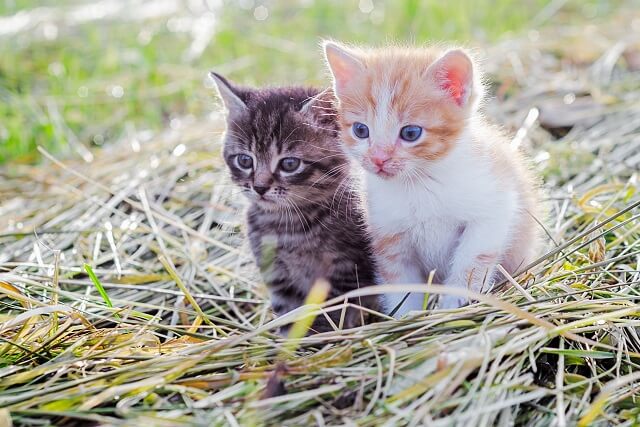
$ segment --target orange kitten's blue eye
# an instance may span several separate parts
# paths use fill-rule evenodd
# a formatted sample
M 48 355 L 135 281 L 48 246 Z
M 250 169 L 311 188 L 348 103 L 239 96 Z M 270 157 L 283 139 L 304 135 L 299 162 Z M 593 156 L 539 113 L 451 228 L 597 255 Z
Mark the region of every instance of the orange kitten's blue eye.
M 364 124 L 359 122 L 355 122 L 352 127 L 353 132 L 356 137 L 360 139 L 365 139 L 369 137 L 369 128 Z
M 422 128 L 418 126 L 413 125 L 409 125 L 404 127 L 400 130 L 400 137 L 405 141 L 409 142 L 413 142 L 417 140 L 421 136 L 422 132 Z

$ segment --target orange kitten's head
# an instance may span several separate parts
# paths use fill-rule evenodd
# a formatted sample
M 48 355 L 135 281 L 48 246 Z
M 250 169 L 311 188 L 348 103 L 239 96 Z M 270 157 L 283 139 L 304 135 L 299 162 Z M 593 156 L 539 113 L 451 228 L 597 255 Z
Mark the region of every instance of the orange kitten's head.
M 366 50 L 348 48 L 333 42 L 325 42 L 324 46 L 326 59 L 333 76 L 334 88 L 339 104 L 342 137 L 350 153 L 367 170 L 384 178 L 399 176 L 410 177 L 415 170 L 423 168 L 426 163 L 445 157 L 456 144 L 468 118 L 473 114 L 482 95 L 482 85 L 469 55 L 460 49 L 446 50 L 435 48 L 390 48 Z

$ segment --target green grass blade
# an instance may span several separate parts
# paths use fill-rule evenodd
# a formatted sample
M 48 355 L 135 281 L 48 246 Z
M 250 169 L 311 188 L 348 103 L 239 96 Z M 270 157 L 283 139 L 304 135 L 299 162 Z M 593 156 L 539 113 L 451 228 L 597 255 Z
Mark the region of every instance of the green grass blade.
M 113 308 L 113 305 L 105 289 L 93 271 L 90 265 L 85 263 L 84 268 L 92 282 L 101 296 L 105 303 L 108 307 Z M 120 317 L 116 312 L 115 316 L 119 318 Z

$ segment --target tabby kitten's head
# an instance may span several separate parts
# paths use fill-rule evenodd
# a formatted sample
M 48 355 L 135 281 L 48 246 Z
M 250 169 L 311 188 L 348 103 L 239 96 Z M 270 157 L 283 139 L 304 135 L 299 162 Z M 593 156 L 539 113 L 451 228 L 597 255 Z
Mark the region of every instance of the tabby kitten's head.
M 223 155 L 231 173 L 232 181 L 243 189 L 243 193 L 254 203 L 267 210 L 298 208 L 310 204 L 321 204 L 330 199 L 347 171 L 346 160 L 338 144 L 338 129 L 332 104 L 332 94 L 311 88 L 291 87 L 258 89 L 238 86 L 216 73 L 211 73 L 227 111 L 227 129 L 224 141 Z

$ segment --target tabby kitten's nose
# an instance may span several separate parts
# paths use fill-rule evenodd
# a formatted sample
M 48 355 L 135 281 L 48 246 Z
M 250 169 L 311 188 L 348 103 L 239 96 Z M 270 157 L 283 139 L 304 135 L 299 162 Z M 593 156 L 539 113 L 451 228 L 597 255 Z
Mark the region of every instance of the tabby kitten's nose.
M 262 196 L 263 195 L 269 190 L 269 187 L 265 186 L 254 186 L 253 188 L 256 193 Z

